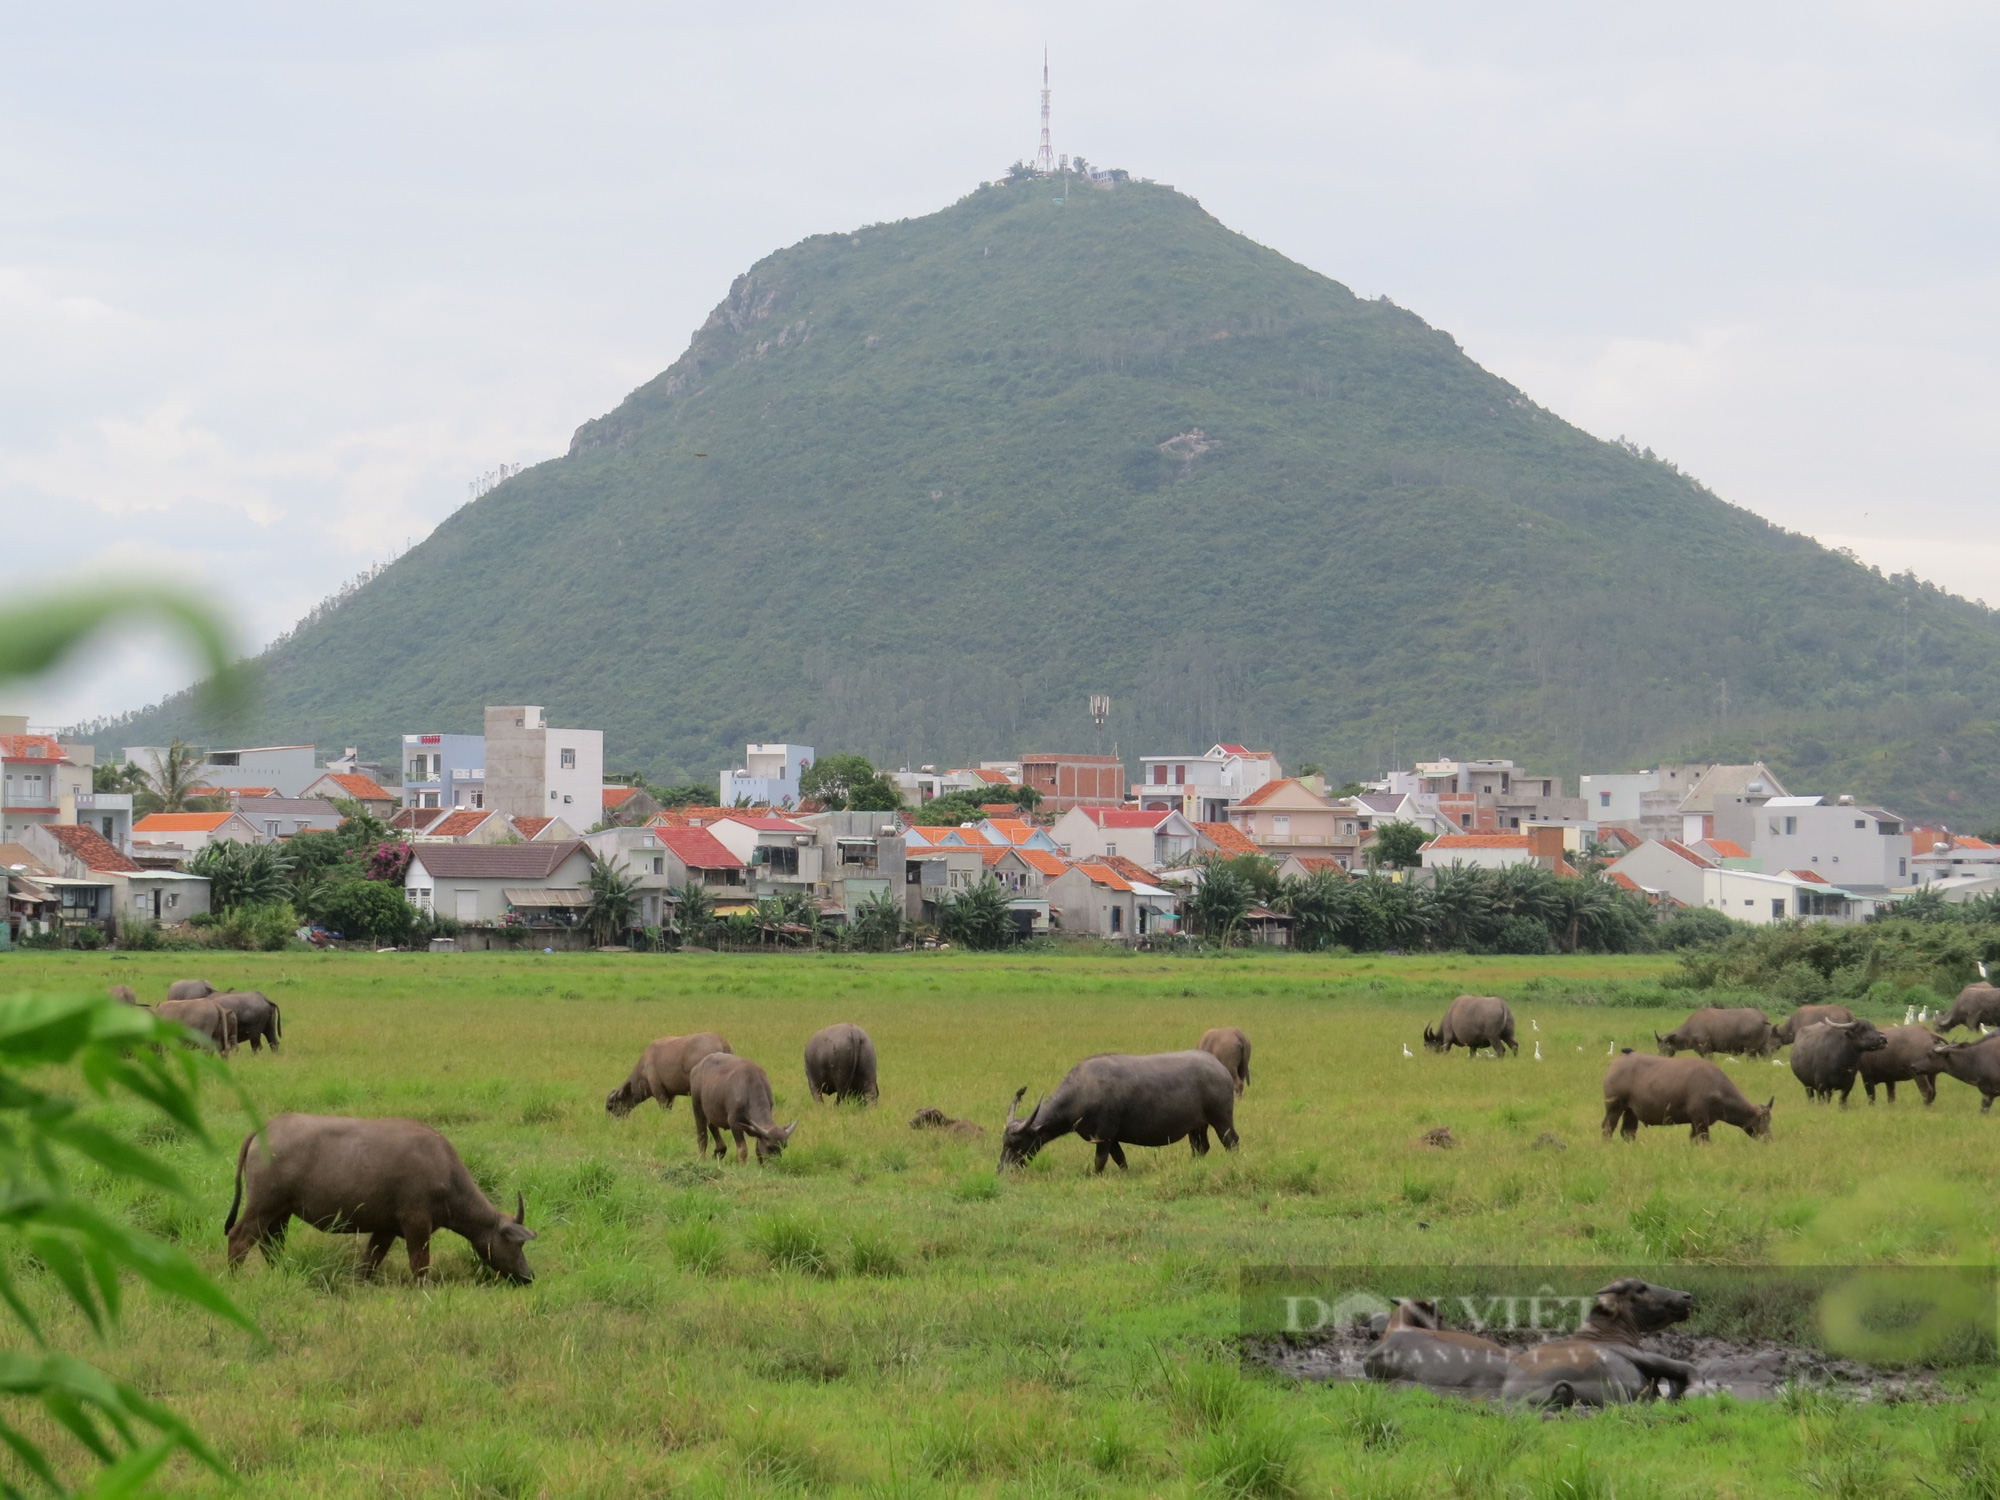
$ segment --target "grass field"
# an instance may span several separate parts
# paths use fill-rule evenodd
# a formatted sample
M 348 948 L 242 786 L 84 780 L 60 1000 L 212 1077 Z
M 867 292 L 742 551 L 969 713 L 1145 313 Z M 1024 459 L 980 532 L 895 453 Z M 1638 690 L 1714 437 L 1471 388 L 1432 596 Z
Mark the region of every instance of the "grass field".
M 1659 958 L 1550 959 L 1066 956 L 202 955 L 197 970 L 220 986 L 262 988 L 284 1007 L 286 1048 L 232 1063 L 262 1110 L 415 1116 L 445 1130 L 495 1199 L 526 1193 L 537 1282 L 525 1290 L 484 1281 L 465 1242 L 441 1235 L 430 1288 L 412 1286 L 399 1244 L 374 1285 L 354 1279 L 358 1242 L 297 1227 L 278 1266 L 253 1261 L 230 1285 L 271 1346 L 138 1294 L 100 1361 L 177 1407 L 220 1445 L 255 1496 L 619 1496 L 771 1493 L 1169 1495 L 1209 1490 L 1365 1497 L 1517 1494 L 1535 1497 L 1993 1494 L 2000 1458 L 1991 1379 L 1962 1385 L 1966 1400 L 1847 1408 L 1810 1396 L 1760 1406 L 1713 1399 L 1546 1421 L 1367 1387 L 1299 1387 L 1235 1373 L 1238 1267 L 1282 1262 L 1640 1264 L 1669 1260 L 1990 1261 L 2000 1229 L 2000 1119 L 1980 1118 L 1976 1093 L 1945 1079 L 1937 1107 L 1809 1108 L 1787 1069 L 1743 1067 L 1778 1102 L 1770 1144 L 1719 1126 L 1713 1148 L 1690 1149 L 1684 1130 L 1647 1130 L 1633 1148 L 1598 1141 L 1606 1047 L 1646 1043 L 1667 1012 L 1610 1003 L 1662 973 Z M 1089 1147 L 1069 1137 L 1005 1180 L 995 1175 L 999 1125 L 1014 1088 L 1048 1089 L 1084 1054 L 1181 1048 L 1218 1023 L 1244 1026 L 1256 1044 L 1236 1154 L 1132 1150 L 1130 1173 L 1091 1177 Z M 714 1028 L 770 1070 L 781 1119 L 803 1122 L 779 1165 L 699 1162 L 686 1103 L 609 1120 L 602 1103 L 651 1037 Z M 168 1139 L 160 1148 L 200 1186 L 196 1209 L 120 1189 L 131 1214 L 220 1273 L 233 1162 Z M 882 1102 L 873 1110 L 810 1104 L 799 1061 L 808 1034 L 837 1019 L 864 1025 L 881 1054 Z M 14 955 L 0 961 L 6 990 L 132 986 L 149 999 L 196 962 L 185 956 Z M 1423 1056 L 1420 1027 L 1461 991 L 1506 995 L 1521 1019 L 1524 1057 L 1503 1063 Z M 977 1146 L 911 1132 L 906 1120 L 927 1104 L 989 1127 Z M 210 1493 L 213 1479 L 180 1467 L 168 1492 Z M 1415 1143 L 1438 1124 L 1461 1142 L 1447 1153 Z M 217 1134 L 234 1142 L 242 1124 L 216 1096 Z M 1568 1150 L 1529 1149 L 1547 1131 Z

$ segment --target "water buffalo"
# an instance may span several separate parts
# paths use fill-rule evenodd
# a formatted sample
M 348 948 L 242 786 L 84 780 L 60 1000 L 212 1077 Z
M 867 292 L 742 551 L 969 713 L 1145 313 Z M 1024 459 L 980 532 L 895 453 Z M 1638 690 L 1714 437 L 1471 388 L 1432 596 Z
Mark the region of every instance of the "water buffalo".
M 1971 1043 L 1953 1043 L 1940 1040 L 1933 1047 L 1933 1056 L 1942 1070 L 1958 1080 L 1977 1089 L 1982 1095 L 1981 1114 L 1989 1111 L 1996 1096 L 2000 1096 L 2000 1033 Z
M 139 1006 L 140 1004 L 135 993 L 129 985 L 119 984 L 110 987 L 107 993 L 114 1000 L 128 1005 Z
M 413 1277 L 427 1278 L 431 1234 L 446 1228 L 468 1239 L 484 1265 L 521 1284 L 533 1281 L 523 1246 L 537 1236 L 524 1225 L 524 1203 L 517 1194 L 517 1215 L 508 1217 L 486 1198 L 445 1136 L 417 1121 L 282 1114 L 267 1121 L 262 1144 L 253 1132 L 239 1149 L 235 1195 L 226 1224 L 229 1266 L 238 1267 L 254 1243 L 270 1258 L 282 1242 L 292 1216 L 326 1232 L 368 1234 L 362 1274 L 371 1277 L 397 1237 L 404 1238 Z
M 938 1130 L 960 1139 L 975 1139 L 986 1134 L 986 1128 L 974 1122 L 949 1117 L 937 1107 L 926 1107 L 917 1111 L 910 1119 L 909 1127 L 914 1130 Z
M 607 1096 L 606 1109 L 611 1116 L 623 1117 L 649 1098 L 658 1101 L 662 1110 L 671 1110 L 674 1098 L 690 1094 L 690 1075 L 694 1066 L 711 1053 L 731 1053 L 730 1044 L 715 1033 L 699 1033 L 686 1036 L 660 1038 L 648 1044 L 627 1080 Z
M 1218 1027 L 1206 1031 L 1198 1043 L 1198 1049 L 1218 1058 L 1231 1073 L 1234 1081 L 1234 1093 L 1240 1099 L 1250 1080 L 1251 1041 L 1241 1029 L 1234 1027 Z
M 1936 1094 L 1935 1075 L 1942 1070 L 1942 1064 L 1934 1055 L 1934 1046 L 1943 1039 L 1928 1028 L 1918 1025 L 1901 1025 L 1882 1029 L 1887 1045 L 1882 1048 L 1864 1051 L 1859 1058 L 1859 1075 L 1870 1103 L 1874 1103 L 1878 1084 L 1886 1086 L 1888 1102 L 1895 1103 L 1897 1083 L 1914 1081 L 1926 1107 L 1934 1103 Z
M 1600 1290 L 1578 1334 L 1549 1341 L 1516 1354 L 1501 1393 L 1503 1401 L 1566 1407 L 1574 1405 L 1603 1406 L 1651 1398 L 1658 1383 L 1665 1383 L 1669 1399 L 1679 1399 L 1696 1375 L 1693 1365 L 1641 1349 L 1640 1336 L 1688 1318 L 1694 1306 L 1694 1295 L 1627 1277 Z
M 1018 1105 L 1027 1088 L 1017 1089 L 1004 1127 L 999 1169 L 1026 1163 L 1048 1142 L 1073 1131 L 1096 1146 L 1095 1172 L 1102 1173 L 1108 1160 L 1127 1168 L 1121 1144 L 1162 1147 L 1186 1137 L 1195 1156 L 1208 1153 L 1208 1131 L 1215 1130 L 1225 1149 L 1234 1150 L 1239 1140 L 1233 1125 L 1234 1080 L 1225 1064 L 1208 1052 L 1197 1050 L 1149 1055 L 1103 1054 L 1087 1058 L 1071 1069 L 1053 1093 L 1040 1099 L 1026 1120 L 1017 1118 Z
M 805 1051 L 805 1069 L 809 1090 L 815 1103 L 829 1095 L 839 1102 L 851 1100 L 873 1103 L 879 1096 L 876 1053 L 871 1038 L 859 1027 L 845 1022 L 824 1028 L 809 1039 Z
M 161 1002 L 155 1012 L 160 1018 L 178 1022 L 192 1032 L 207 1038 L 217 1051 L 226 1056 L 233 1051 L 237 1041 L 237 1027 L 234 1013 L 218 1005 L 211 999 L 198 998 L 194 999 L 171 999 Z
M 1800 1030 L 1795 1037 L 1790 1061 L 1793 1072 L 1806 1090 L 1809 1100 L 1830 1101 L 1837 1089 L 1841 1107 L 1845 1107 L 1859 1071 L 1860 1058 L 1864 1053 L 1885 1049 L 1888 1039 L 1873 1023 L 1864 1018 L 1841 1021 L 1819 1021 Z
M 254 1052 L 261 1051 L 266 1040 L 274 1051 L 279 1049 L 281 1034 L 281 1019 L 279 1007 L 261 992 L 244 991 L 219 994 L 212 997 L 213 1003 L 234 1014 L 237 1031 L 237 1044 L 249 1044 Z
M 1715 1052 L 1749 1056 L 1767 1056 L 1776 1051 L 1772 1027 L 1762 1012 L 1754 1008 L 1722 1008 L 1708 1007 L 1696 1011 L 1675 1029 L 1664 1036 L 1654 1032 L 1659 1054 L 1670 1058 L 1681 1052 L 1692 1051 L 1705 1059 Z
M 701 1059 L 690 1072 L 689 1098 L 696 1122 L 697 1151 L 705 1155 L 712 1136 L 715 1157 L 725 1157 L 724 1130 L 733 1135 L 739 1162 L 747 1161 L 746 1135 L 754 1137 L 759 1164 L 781 1153 L 796 1129 L 796 1121 L 778 1129 L 772 1118 L 772 1095 L 767 1074 L 760 1065 L 730 1053 L 714 1052 Z
M 1943 1020 L 1933 1023 L 1942 1034 L 1962 1025 L 1976 1031 L 1987 1025 L 2000 1026 L 2000 988 L 1983 981 L 1966 986 L 1956 998 L 1950 1011 Z
M 1515 1056 L 1519 1054 L 1518 1044 L 1514 1039 L 1515 1023 L 1511 1010 L 1504 1001 L 1495 997 L 1461 996 L 1453 1000 L 1438 1028 L 1425 1027 L 1423 1042 L 1428 1052 L 1448 1053 L 1454 1045 L 1467 1047 L 1469 1059 L 1483 1048 L 1491 1048 L 1496 1059 L 1503 1057 L 1505 1048 L 1511 1047 Z
M 1489 1339 L 1443 1328 L 1434 1301 L 1397 1298 L 1380 1339 L 1363 1358 L 1363 1371 L 1371 1380 L 1419 1384 L 1429 1389 L 1470 1394 L 1488 1394 L 1500 1391 L 1513 1367 L 1506 1348 Z
M 1774 1098 L 1763 1107 L 1754 1106 L 1717 1064 L 1698 1057 L 1665 1058 L 1624 1049 L 1608 1070 L 1604 1082 L 1605 1112 L 1601 1132 L 1607 1141 L 1621 1124 L 1625 1140 L 1635 1140 L 1640 1123 L 1652 1126 L 1690 1124 L 1690 1142 L 1709 1143 L 1709 1128 L 1716 1123 L 1734 1124 L 1755 1139 L 1769 1139 Z
M 217 993 L 216 988 L 204 979 L 188 979 L 174 982 L 169 989 L 168 1000 L 200 999 L 210 997 Z
M 1791 1045 L 1806 1028 L 1822 1021 L 1848 1021 L 1854 1019 L 1851 1011 L 1846 1007 L 1834 1004 L 1813 1004 L 1801 1006 L 1782 1022 L 1773 1028 L 1773 1041 L 1775 1045 Z

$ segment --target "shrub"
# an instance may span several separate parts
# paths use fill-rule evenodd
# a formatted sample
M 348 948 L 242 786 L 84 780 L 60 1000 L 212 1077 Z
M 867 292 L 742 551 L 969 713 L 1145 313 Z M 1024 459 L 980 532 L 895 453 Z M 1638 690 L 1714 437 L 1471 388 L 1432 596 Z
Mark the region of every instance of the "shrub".
M 397 888 L 376 880 L 353 879 L 341 882 L 319 897 L 323 925 L 345 938 L 383 943 L 397 943 L 406 940 L 419 915 Z
M 293 940 L 300 923 L 297 915 L 287 902 L 268 905 L 238 906 L 225 913 L 214 929 L 217 943 L 221 946 L 244 951 L 280 951 Z

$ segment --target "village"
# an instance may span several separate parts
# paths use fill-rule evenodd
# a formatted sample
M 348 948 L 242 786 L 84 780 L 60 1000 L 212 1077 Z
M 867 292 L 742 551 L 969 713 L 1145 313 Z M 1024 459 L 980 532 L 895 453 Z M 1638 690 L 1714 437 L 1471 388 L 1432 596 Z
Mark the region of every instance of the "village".
M 282 846 L 302 834 L 335 832 L 357 814 L 380 825 L 382 855 L 370 875 L 399 887 L 427 944 L 438 951 L 612 946 L 734 918 L 760 942 L 798 943 L 887 920 L 897 942 L 935 940 L 947 909 L 980 896 L 992 942 L 1057 934 L 1153 948 L 1196 937 L 1281 946 L 1293 944 L 1298 916 L 1276 892 L 1367 877 L 1422 888 L 1450 872 L 1525 870 L 1608 885 L 1661 918 L 1693 908 L 1743 923 L 1857 922 L 1917 893 L 1959 902 L 2000 890 L 2000 845 L 1835 794 L 1794 795 L 1765 764 L 1678 764 L 1564 780 L 1502 758 L 1425 761 L 1335 789 L 1312 764 L 1288 775 L 1274 754 L 1233 743 L 1138 758 L 1136 772 L 1115 754 L 1038 752 L 963 768 L 872 771 L 864 788 L 826 778 L 860 760 L 787 743 L 747 744 L 741 764 L 721 772 L 713 802 L 661 801 L 634 778 L 606 779 L 603 732 L 552 726 L 539 705 L 489 706 L 480 733 L 408 732 L 394 767 L 346 754 L 322 763 L 310 744 L 207 750 L 131 746 L 106 766 L 90 745 L 0 718 L 0 862 L 7 872 L 8 920 L 0 941 L 117 942 L 126 928 L 202 926 L 220 906 L 209 874 L 219 846 Z M 1199 915 L 1201 885 L 1218 866 L 1257 875 L 1220 934 Z M 588 922 L 596 869 L 623 895 L 616 933 Z M 323 943 L 361 936 L 306 925 L 299 935 Z

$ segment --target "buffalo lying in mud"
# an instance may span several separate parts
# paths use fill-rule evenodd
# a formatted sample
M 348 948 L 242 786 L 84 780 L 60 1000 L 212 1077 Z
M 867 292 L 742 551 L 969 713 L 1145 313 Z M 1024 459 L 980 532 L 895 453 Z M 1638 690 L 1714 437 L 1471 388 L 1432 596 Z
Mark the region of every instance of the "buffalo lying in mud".
M 1682 1052 L 1693 1052 L 1704 1058 L 1716 1053 L 1750 1056 L 1768 1056 L 1776 1050 L 1772 1026 L 1762 1012 L 1754 1008 L 1709 1008 L 1696 1011 L 1675 1029 L 1664 1036 L 1654 1033 L 1660 1055 L 1672 1057 Z
M 1604 1406 L 1649 1399 L 1662 1384 L 1669 1399 L 1679 1399 L 1696 1376 L 1693 1365 L 1642 1349 L 1640 1336 L 1686 1319 L 1694 1308 L 1695 1296 L 1628 1277 L 1615 1281 L 1597 1294 L 1581 1332 L 1515 1353 L 1500 1395 L 1505 1402 L 1554 1406 Z
M 1102 1173 L 1108 1160 L 1126 1168 L 1123 1144 L 1162 1147 L 1186 1137 L 1195 1156 L 1207 1154 L 1209 1131 L 1213 1128 L 1225 1149 L 1235 1150 L 1239 1138 L 1233 1124 L 1234 1081 L 1227 1067 L 1209 1052 L 1195 1050 L 1151 1055 L 1104 1054 L 1087 1058 L 1071 1069 L 1052 1094 L 1042 1097 L 1026 1119 L 1017 1118 L 1018 1105 L 1027 1088 L 1018 1089 L 1006 1119 L 999 1168 L 1024 1164 L 1046 1144 L 1073 1131 L 1096 1146 L 1095 1172 Z
M 161 1018 L 179 1023 L 190 1031 L 206 1038 L 219 1053 L 226 1056 L 233 1051 L 237 1041 L 236 1017 L 233 1012 L 219 1005 L 212 999 L 197 998 L 193 999 L 170 999 L 161 1003 L 154 1012 Z
M 1601 1130 L 1606 1141 L 1621 1125 L 1625 1140 L 1636 1139 L 1638 1125 L 1691 1125 L 1690 1141 L 1708 1144 L 1710 1126 L 1719 1123 L 1735 1125 L 1754 1138 L 1768 1139 L 1774 1098 L 1763 1107 L 1754 1106 L 1717 1064 L 1698 1057 L 1663 1057 L 1624 1050 L 1607 1071 L 1604 1083 L 1605 1113 Z
M 1984 981 L 1966 986 L 1957 996 L 1950 1011 L 1943 1020 L 1933 1023 L 1939 1032 L 1949 1032 L 1960 1025 L 1976 1031 L 1985 1026 L 2000 1026 L 2000 988 Z
M 1221 1027 L 1208 1030 L 1200 1039 L 1197 1048 L 1218 1058 L 1230 1070 L 1234 1083 L 1234 1094 L 1240 1098 L 1250 1082 L 1251 1043 L 1246 1034 L 1237 1027 Z
M 1978 1090 L 1982 1096 L 1981 1113 L 1989 1112 L 1996 1095 L 2000 1095 L 2000 1034 L 1969 1043 L 1953 1043 L 1940 1040 L 1934 1045 L 1933 1056 L 1942 1070 L 1954 1078 Z
M 1809 1100 L 1830 1101 L 1838 1090 L 1840 1106 L 1845 1108 L 1859 1071 L 1862 1054 L 1886 1048 L 1888 1039 L 1872 1022 L 1865 1019 L 1822 1020 L 1797 1031 L 1790 1058 L 1792 1071 L 1806 1090 Z
M 1782 1022 L 1773 1028 L 1773 1040 L 1776 1045 L 1792 1045 L 1807 1028 L 1824 1021 L 1849 1021 L 1855 1018 L 1847 1007 L 1835 1004 L 1811 1004 L 1800 1007 Z
M 232 1013 L 236 1027 L 236 1044 L 248 1044 L 254 1053 L 260 1051 L 267 1040 L 274 1053 L 279 1047 L 282 1034 L 280 1008 L 260 991 L 242 991 L 218 994 L 210 997 L 213 1003 Z
M 839 1102 L 854 1100 L 872 1104 L 879 1096 L 876 1049 L 865 1031 L 855 1025 L 842 1023 L 826 1027 L 809 1039 L 803 1057 L 809 1090 L 816 1104 L 827 1095 Z
M 796 1129 L 796 1121 L 779 1129 L 772 1117 L 772 1095 L 768 1076 L 762 1067 L 748 1059 L 722 1052 L 713 1052 L 696 1064 L 690 1076 L 690 1105 L 695 1118 L 698 1153 L 706 1154 L 711 1138 L 718 1160 L 727 1154 L 723 1139 L 725 1130 L 733 1136 L 739 1162 L 747 1161 L 746 1135 L 755 1139 L 758 1164 L 781 1153 Z
M 657 1100 L 663 1110 L 671 1110 L 674 1098 L 690 1094 L 690 1071 L 710 1053 L 728 1053 L 732 1050 L 725 1039 L 711 1032 L 690 1035 L 660 1038 L 648 1044 L 627 1080 L 607 1096 L 606 1111 L 615 1117 L 624 1117 L 648 1099 Z
M 533 1281 L 523 1246 L 537 1236 L 524 1224 L 524 1203 L 517 1193 L 517 1214 L 508 1217 L 485 1197 L 446 1138 L 430 1127 L 408 1119 L 370 1119 L 284 1114 L 268 1120 L 263 1137 L 247 1135 L 238 1153 L 235 1196 L 226 1223 L 229 1265 L 238 1267 L 254 1244 L 270 1259 L 294 1216 L 325 1232 L 368 1234 L 362 1274 L 371 1277 L 397 1237 L 405 1240 L 411 1271 L 418 1280 L 427 1278 L 431 1234 L 446 1228 L 465 1237 L 488 1268 L 521 1284 Z
M 1897 1082 L 1914 1082 L 1926 1106 L 1934 1104 L 1936 1093 L 1935 1075 L 1944 1068 L 1933 1052 L 1941 1037 L 1922 1025 L 1901 1025 L 1881 1029 L 1887 1045 L 1863 1052 L 1859 1060 L 1859 1076 L 1871 1105 L 1875 1102 L 1877 1085 L 1886 1086 L 1888 1102 L 1895 1103 Z
M 1482 1337 L 1443 1328 L 1434 1300 L 1396 1298 L 1381 1337 L 1363 1359 L 1363 1372 L 1371 1380 L 1418 1384 L 1433 1390 L 1488 1395 L 1499 1392 L 1513 1368 L 1505 1347 Z
M 1496 1060 L 1504 1055 L 1504 1049 L 1511 1047 L 1515 1056 L 1519 1054 L 1513 1014 L 1505 1002 L 1499 998 L 1483 996 L 1460 996 L 1452 1001 L 1443 1019 L 1436 1028 L 1425 1027 L 1424 1044 L 1428 1052 L 1448 1053 L 1455 1046 L 1465 1046 L 1470 1058 L 1483 1048 L 1492 1048 Z

